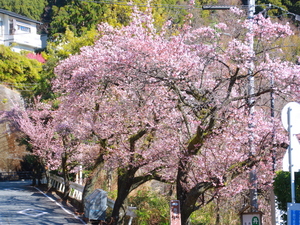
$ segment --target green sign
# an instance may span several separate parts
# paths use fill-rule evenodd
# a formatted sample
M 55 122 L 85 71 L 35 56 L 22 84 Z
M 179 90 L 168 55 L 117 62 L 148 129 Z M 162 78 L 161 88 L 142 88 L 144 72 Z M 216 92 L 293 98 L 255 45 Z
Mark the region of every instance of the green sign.
M 256 216 L 255 215 L 252 219 L 252 225 L 259 225 L 259 218 Z
M 242 225 L 261 225 L 261 215 L 258 211 L 257 213 L 248 213 L 242 214 Z

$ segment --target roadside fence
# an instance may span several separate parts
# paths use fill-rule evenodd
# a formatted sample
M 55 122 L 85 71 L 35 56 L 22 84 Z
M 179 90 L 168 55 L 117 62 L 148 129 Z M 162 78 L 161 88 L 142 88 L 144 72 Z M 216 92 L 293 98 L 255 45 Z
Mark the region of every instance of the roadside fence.
M 77 200 L 82 201 L 82 196 L 84 188 L 84 186 L 80 184 L 74 182 L 70 182 L 70 192 L 69 196 Z M 61 192 L 63 192 L 65 188 L 65 186 L 63 178 L 52 174 L 50 176 L 50 183 L 52 187 Z M 136 218 L 135 210 L 136 212 L 136 207 L 127 207 L 126 212 L 125 212 L 128 217 L 129 215 L 130 219 L 128 225 L 131 225 L 132 220 L 135 216 Z M 107 198 L 107 207 L 113 209 L 115 201 L 111 199 Z
M 84 188 L 84 186 L 75 182 L 70 182 L 70 193 L 69 195 L 70 197 L 80 201 L 82 200 L 82 196 Z M 52 187 L 61 192 L 63 192 L 65 188 L 65 186 L 63 178 L 52 174 L 50 176 L 50 183 Z M 110 199 L 107 199 L 107 205 L 109 208 L 113 208 L 115 203 L 114 200 Z

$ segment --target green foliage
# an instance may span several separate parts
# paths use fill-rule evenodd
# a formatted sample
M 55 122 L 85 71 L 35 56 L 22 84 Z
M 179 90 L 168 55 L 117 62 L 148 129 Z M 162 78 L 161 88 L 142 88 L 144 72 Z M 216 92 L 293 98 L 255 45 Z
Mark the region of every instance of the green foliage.
M 195 224 L 202 225 L 211 224 L 216 221 L 213 221 L 214 217 L 214 208 L 212 204 L 210 204 L 200 209 L 200 210 L 193 213 L 190 218 L 191 220 L 191 224 Z
M 37 156 L 32 154 L 28 154 L 23 157 L 23 161 L 21 163 L 23 172 L 24 171 L 35 171 L 33 172 L 41 174 L 44 169 L 44 167 L 42 163 L 41 164 L 41 159 Z
M 0 0 L 0 8 L 8 10 L 14 12 L 32 19 L 37 20 L 39 21 L 44 11 L 45 5 L 46 7 L 47 1 L 45 0 Z
M 277 198 L 278 208 L 283 211 L 287 212 L 287 203 L 291 202 L 291 183 L 290 172 L 282 171 L 280 171 L 276 173 L 276 178 L 275 176 L 273 187 L 274 185 L 274 194 L 275 194 Z M 300 201 L 300 173 L 295 173 L 295 182 L 296 202 L 299 203 Z M 286 215 L 283 215 L 283 218 L 286 219 Z
M 285 14 L 286 14 L 286 10 L 290 12 L 295 13 L 300 15 L 300 2 L 296 0 L 259 0 L 258 2 L 257 0 L 257 5 L 271 4 L 278 7 L 272 7 L 274 8 L 270 10 L 269 15 L 275 15 L 279 16 Z M 285 10 L 283 10 L 279 9 L 281 8 Z M 278 8 L 279 6 L 280 8 Z
M 53 13 L 52 15 L 51 30 L 50 34 L 55 37 L 58 33 L 64 33 L 68 28 L 78 36 L 85 34 L 89 30 L 96 28 L 96 25 L 103 21 L 103 15 L 107 8 L 105 4 L 96 3 L 77 0 L 75 0 L 61 7 L 55 6 L 52 7 Z
M 135 206 L 137 206 L 137 210 L 136 212 L 137 216 L 135 220 L 133 222 L 134 225 L 149 225 L 153 224 L 168 225 L 169 223 L 169 199 L 153 191 L 147 190 L 139 190 L 135 195 L 129 198 L 129 204 Z
M 25 145 L 28 152 L 31 152 L 28 154 L 26 154 L 21 162 L 21 171 L 31 171 L 34 179 L 33 178 L 33 183 L 34 185 L 36 181 L 35 179 L 42 179 L 42 175 L 45 169 L 41 159 L 38 156 L 31 154 L 32 150 L 32 147 L 30 143 L 29 144 L 29 140 L 27 137 L 23 137 L 25 138 L 18 139 L 19 144 L 21 145 Z
M 297 61 L 297 60 L 300 55 L 300 37 L 298 32 L 296 30 L 295 34 L 283 40 L 280 40 L 279 44 L 281 44 L 283 52 L 282 53 L 282 54 L 286 60 L 294 62 Z
M 138 0 L 130 1 L 133 4 L 129 5 L 129 1 L 122 2 L 123 3 L 117 2 L 110 4 L 90 2 L 88 1 L 73 0 L 71 1 L 60 1 L 60 4 L 57 3 L 52 6 L 52 18 L 50 35 L 55 38 L 60 34 L 65 33 L 68 28 L 77 36 L 83 35 L 88 31 L 96 28 L 97 24 L 103 22 L 107 22 L 113 26 L 118 26 L 127 25 L 129 22 L 131 14 L 133 10 L 132 5 L 136 5 L 141 11 L 145 10 L 148 1 L 144 0 Z M 180 7 L 182 6 L 188 6 L 189 1 L 185 0 L 175 1 L 177 0 L 153 0 L 150 5 L 152 6 L 153 14 L 156 26 L 160 27 L 167 20 L 171 18 L 174 24 L 181 24 L 184 20 L 185 16 L 189 11 L 188 7 Z M 201 0 L 196 2 L 196 6 L 201 6 L 202 4 L 206 4 L 216 2 L 216 0 Z
M 221 198 L 221 199 L 214 200 L 214 201 L 207 205 L 206 205 L 193 213 L 190 218 L 190 224 L 195 225 L 201 225 L 222 224 L 227 224 L 236 225 L 240 224 L 240 220 L 239 216 L 235 207 L 232 207 L 238 203 L 236 202 L 232 202 L 232 199 L 225 198 Z
M 108 193 L 108 198 L 112 199 L 116 199 L 117 197 L 117 190 L 113 190 Z
M 278 171 L 274 180 L 274 192 L 277 197 L 278 204 L 278 208 L 282 210 L 287 211 L 287 203 L 290 202 L 291 202 L 291 182 L 290 173 L 285 171 Z M 299 202 L 300 196 L 300 179 L 299 175 L 297 174 L 298 176 L 296 176 L 297 189 L 296 193 L 297 193 L 296 199 L 298 203 Z
M 169 224 L 169 219 L 170 215 L 169 208 L 170 197 L 164 196 L 153 191 L 143 189 L 138 191 L 135 195 L 131 196 L 128 201 L 129 205 L 136 206 L 137 208 L 136 215 L 137 213 L 137 218 L 133 220 L 133 225 L 142 225 L 161 224 L 159 225 Z M 228 199 L 223 199 L 218 206 L 217 202 L 213 202 L 201 208 L 193 213 L 190 218 L 190 225 L 205 225 L 216 224 L 217 218 L 217 214 L 219 218 L 220 224 L 239 224 L 240 220 L 236 210 L 228 203 Z M 227 207 L 220 207 L 221 205 Z
M 93 45 L 96 37 L 97 37 L 98 33 L 96 29 L 92 29 L 86 32 L 85 35 L 79 37 L 78 38 L 74 32 L 67 28 L 65 33 L 61 35 L 57 38 L 55 42 L 49 42 L 46 49 L 47 53 L 47 61 L 51 60 L 51 58 L 53 58 L 57 59 L 56 61 L 62 60 L 65 59 L 71 55 L 75 54 L 80 52 L 81 47 Z
M 35 94 L 42 96 L 43 99 L 55 98 L 52 91 L 51 86 L 51 81 L 55 76 L 54 72 L 54 68 L 56 67 L 60 60 L 66 59 L 68 57 L 73 54 L 79 53 L 81 47 L 86 46 L 93 45 L 94 41 L 98 34 L 95 28 L 94 30 L 87 31 L 85 35 L 80 37 L 76 37 L 74 33 L 71 30 L 67 29 L 65 33 L 60 35 L 55 42 L 49 42 L 47 46 L 46 51 L 43 56 L 47 60 L 43 67 L 42 76 L 38 86 L 35 91 Z
M 36 60 L 27 58 L 26 56 L 12 51 L 10 48 L 0 44 L 0 82 L 5 83 L 3 84 L 12 85 L 22 92 L 23 97 L 27 97 L 33 94 L 34 89 L 36 88 L 36 84 L 41 78 L 40 73 L 42 70 L 42 64 Z

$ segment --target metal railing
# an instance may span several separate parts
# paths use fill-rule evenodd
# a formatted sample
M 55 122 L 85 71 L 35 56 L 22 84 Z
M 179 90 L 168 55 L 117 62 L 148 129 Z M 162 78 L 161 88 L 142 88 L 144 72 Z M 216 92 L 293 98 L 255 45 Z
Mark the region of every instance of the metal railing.
M 84 188 L 84 186 L 80 184 L 74 182 L 70 182 L 70 188 L 71 190 L 69 195 L 70 197 L 80 201 L 82 201 L 82 196 Z M 50 183 L 52 187 L 61 192 L 63 192 L 65 188 L 65 186 L 63 178 L 55 175 L 50 174 Z M 132 219 L 137 216 L 135 214 L 136 207 L 127 207 L 126 214 L 128 216 L 130 216 L 130 220 L 129 224 L 131 224 Z M 115 202 L 114 200 L 107 198 L 107 207 L 113 209 Z

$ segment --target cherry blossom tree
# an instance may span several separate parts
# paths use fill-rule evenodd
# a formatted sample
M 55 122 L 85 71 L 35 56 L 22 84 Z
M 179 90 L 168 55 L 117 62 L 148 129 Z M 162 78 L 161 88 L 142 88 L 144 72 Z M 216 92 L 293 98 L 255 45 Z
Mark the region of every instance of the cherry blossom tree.
M 56 69 L 57 78 L 53 84 L 55 89 L 61 96 L 59 120 L 65 119 L 63 129 L 55 130 L 60 137 L 60 146 L 68 146 L 69 129 L 76 133 L 77 140 L 88 140 L 99 146 L 98 159 L 94 162 L 118 170 L 118 193 L 112 216 L 117 224 L 120 211 L 128 194 L 141 184 L 151 179 L 176 183 L 177 197 L 181 203 L 181 216 L 182 224 L 187 224 L 189 216 L 196 210 L 210 202 L 220 194 L 230 196 L 250 188 L 248 177 L 249 170 L 255 169 L 257 176 L 257 188 L 264 188 L 271 185 L 273 176 L 272 165 L 272 154 L 275 150 L 279 153 L 284 150 L 281 146 L 285 139 L 280 127 L 278 118 L 272 118 L 269 114 L 267 94 L 271 92 L 279 99 L 299 98 L 299 66 L 292 62 L 285 61 L 276 40 L 293 34 L 289 26 L 271 22 L 259 15 L 253 21 L 245 20 L 241 10 L 233 9 L 233 13 L 225 22 L 208 27 L 191 27 L 188 22 L 179 30 L 173 32 L 171 20 L 160 30 L 155 30 L 151 14 L 136 11 L 129 26 L 114 28 L 106 24 L 99 25 L 100 36 L 93 46 L 83 47 L 80 53 L 62 61 Z M 255 79 L 255 91 L 250 95 L 248 90 L 250 73 Z M 249 115 L 249 108 L 255 106 L 255 113 Z M 249 41 L 254 37 L 254 48 L 250 48 Z M 249 106 L 249 98 L 256 99 Z M 274 80 L 274 86 L 270 86 L 270 80 Z M 52 125 L 53 129 L 58 127 L 57 123 Z M 252 148 L 248 147 L 250 139 Z
M 67 200 L 70 190 L 70 173 L 74 171 L 79 164 L 84 164 L 92 158 L 94 158 L 94 154 L 89 155 L 91 153 L 90 149 L 95 150 L 87 143 L 82 142 L 76 131 L 76 124 L 73 124 L 60 109 L 61 108 L 54 108 L 52 104 L 41 102 L 37 98 L 32 107 L 29 107 L 25 110 L 13 110 L 4 113 L 4 118 L 9 119 L 12 128 L 23 132 L 19 135 L 25 135 L 32 148 L 33 154 L 38 156 L 47 171 L 56 170 L 61 171 L 62 175 L 64 179 L 65 187 L 62 199 Z
M 249 33 L 250 21 L 240 21 L 241 27 L 237 26 L 233 33 L 228 30 L 226 24 L 221 23 L 211 27 L 201 27 L 196 29 L 187 25 L 176 35 L 168 35 L 169 22 L 159 33 L 153 26 L 151 15 L 137 13 L 129 26 L 117 29 L 105 24 L 98 26 L 101 36 L 94 46 L 83 48 L 80 54 L 72 56 L 57 67 L 58 78 L 55 85 L 60 92 L 67 93 L 66 102 L 72 102 L 84 110 L 85 122 L 96 116 L 86 113 L 98 104 L 99 112 L 96 123 L 90 123 L 96 133 L 101 134 L 102 138 L 111 141 L 105 158 L 109 166 L 119 168 L 118 189 L 118 197 L 113 215 L 117 220 L 119 210 L 125 198 L 138 183 L 132 183 L 138 170 L 148 172 L 150 178 L 164 179 L 176 182 L 178 198 L 181 202 L 182 216 L 182 223 L 186 224 L 191 213 L 208 202 L 204 194 L 209 190 L 215 190 L 212 200 L 221 191 L 231 194 L 248 187 L 247 174 L 251 168 L 255 167 L 259 177 L 258 184 L 260 188 L 272 180 L 271 159 L 272 149 L 284 141 L 277 131 L 275 138 L 272 132 L 278 121 L 271 118 L 266 110 L 265 94 L 272 91 L 279 96 L 285 97 L 290 94 L 299 98 L 298 81 L 299 66 L 275 56 L 277 47 L 274 40 L 293 34 L 289 27 L 258 16 L 251 23 L 253 33 Z M 247 93 L 249 70 L 254 61 L 253 73 L 256 80 L 255 92 L 251 96 Z M 248 101 L 249 97 L 255 97 L 256 113 L 250 118 Z M 250 128 L 253 135 L 252 141 L 256 150 L 250 153 L 248 140 Z M 249 42 L 252 35 L 256 41 L 254 49 L 250 49 Z M 277 88 L 271 88 L 269 82 L 273 78 Z M 231 18 L 241 20 L 236 9 L 236 15 Z M 249 127 L 249 118 L 253 126 Z M 167 153 L 167 161 L 163 152 Z
M 259 15 L 252 21 L 243 19 L 242 11 L 233 8 L 234 14 L 228 20 L 240 22 L 230 31 L 225 23 L 219 23 L 212 27 L 204 27 L 194 28 L 186 24 L 178 33 L 169 35 L 169 21 L 159 33 L 154 27 L 151 15 L 136 12 L 130 25 L 120 28 L 114 28 L 106 24 L 100 24 L 99 29 L 101 36 L 94 46 L 84 47 L 80 54 L 72 56 L 61 63 L 56 70 L 59 78 L 54 82 L 57 90 L 66 94 L 66 103 L 76 103 L 75 110 L 82 107 L 85 115 L 97 105 L 99 110 L 96 123 L 91 123 L 95 132 L 100 134 L 102 138 L 112 142 L 107 147 L 109 153 L 105 157 L 107 165 L 119 168 L 118 195 L 113 215 L 117 220 L 120 207 L 126 196 L 136 185 L 128 180 L 134 180 L 138 170 L 148 173 L 152 179 L 156 178 L 176 182 L 178 199 L 181 201 L 182 223 L 186 224 L 191 213 L 209 202 L 221 192 L 231 195 L 249 187 L 248 176 L 249 170 L 255 168 L 258 176 L 257 184 L 260 189 L 272 181 L 271 157 L 275 147 L 281 152 L 280 145 L 284 140 L 280 131 L 273 133 L 274 127 L 279 127 L 278 119 L 270 117 L 265 93 L 274 92 L 278 97 L 299 96 L 297 86 L 299 82 L 299 66 L 283 60 L 275 40 L 293 34 L 288 25 L 273 23 Z M 255 78 L 255 92 L 249 96 L 247 89 L 250 68 Z M 255 98 L 255 113 L 249 117 L 249 97 Z M 256 39 L 254 49 L 250 48 L 249 42 L 252 37 Z M 249 151 L 249 136 L 250 132 L 252 144 L 255 150 Z M 206 192 L 213 190 L 214 194 L 207 200 Z M 271 87 L 269 82 L 273 78 L 275 83 L 275 88 Z
M 158 84 L 151 84 L 136 82 L 132 82 L 129 86 L 120 82 L 117 84 L 103 81 L 96 86 L 91 85 L 90 87 L 95 87 L 94 93 L 84 93 L 79 90 L 73 94 L 69 91 L 67 95 L 62 97 L 62 107 L 66 108 L 72 120 L 76 121 L 81 124 L 81 132 L 84 134 L 90 134 L 95 144 L 99 146 L 99 154 L 96 160 L 92 174 L 86 185 L 86 191 L 84 197 L 90 192 L 93 186 L 94 180 L 104 164 L 109 169 L 116 169 L 118 174 L 118 195 L 114 206 L 113 217 L 117 219 L 124 202 L 129 193 L 140 185 L 151 179 L 163 179 L 158 173 L 166 166 L 170 166 L 169 156 L 176 153 L 174 144 L 179 136 L 175 135 L 170 139 L 169 134 L 161 131 L 165 130 L 169 130 L 169 132 L 179 126 L 172 122 L 172 117 L 175 117 L 176 110 L 175 109 L 176 105 L 165 87 Z M 163 99 L 166 104 L 162 107 L 160 103 Z M 82 86 L 80 84 L 76 82 L 76 85 Z M 167 115 L 164 114 L 168 111 Z

